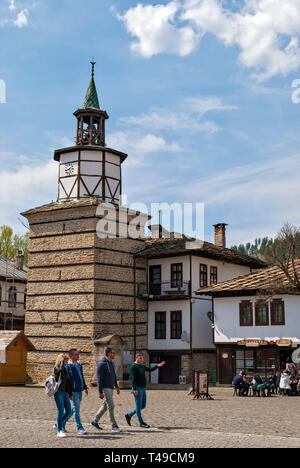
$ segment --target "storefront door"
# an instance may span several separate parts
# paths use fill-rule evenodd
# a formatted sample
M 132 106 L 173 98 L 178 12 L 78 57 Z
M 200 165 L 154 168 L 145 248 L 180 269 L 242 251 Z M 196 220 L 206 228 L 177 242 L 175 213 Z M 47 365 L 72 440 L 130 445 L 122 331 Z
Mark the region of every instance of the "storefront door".
M 232 356 L 232 352 L 231 348 L 222 348 L 221 347 L 219 356 L 220 362 L 220 370 L 219 383 L 222 384 L 231 384 L 233 379 L 233 369 Z

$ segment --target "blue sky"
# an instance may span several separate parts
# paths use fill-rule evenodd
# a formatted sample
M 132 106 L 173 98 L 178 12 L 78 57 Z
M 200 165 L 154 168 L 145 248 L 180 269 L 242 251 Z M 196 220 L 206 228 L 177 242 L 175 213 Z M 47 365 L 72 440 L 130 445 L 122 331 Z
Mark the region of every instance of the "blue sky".
M 128 195 L 129 202 L 205 202 L 206 240 L 212 240 L 212 223 L 228 222 L 228 244 L 251 241 L 257 236 L 273 236 L 286 221 L 300 226 L 299 198 L 300 148 L 299 116 L 300 105 L 292 102 L 292 82 L 300 77 L 300 0 L 265 0 L 225 1 L 213 0 L 143 1 L 79 0 L 0 0 L 0 79 L 6 82 L 6 104 L 0 104 L 0 198 L 0 224 L 11 224 L 18 232 L 25 232 L 18 219 L 19 212 L 57 199 L 57 163 L 52 161 L 54 149 L 70 145 L 74 141 L 76 124 L 73 113 L 82 103 L 90 78 L 90 58 L 96 57 L 96 81 L 101 105 L 111 116 L 107 124 L 108 144 L 129 154 L 123 170 L 123 192 Z

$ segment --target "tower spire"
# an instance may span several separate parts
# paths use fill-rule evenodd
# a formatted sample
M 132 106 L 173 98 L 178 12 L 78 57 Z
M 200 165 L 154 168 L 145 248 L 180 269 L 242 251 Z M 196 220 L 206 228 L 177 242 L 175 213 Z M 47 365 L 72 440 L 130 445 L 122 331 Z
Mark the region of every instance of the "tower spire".
M 100 109 L 100 107 L 96 85 L 94 79 L 95 71 L 95 67 L 96 61 L 95 63 L 94 59 L 90 62 L 92 66 L 91 80 L 84 100 L 83 107 L 84 108 L 92 108 Z
M 109 117 L 105 110 L 101 110 L 94 78 L 95 72 L 95 66 L 96 62 L 93 58 L 90 63 L 92 67 L 90 83 L 86 94 L 82 108 L 77 110 L 74 114 L 78 120 L 77 129 L 76 144 L 80 145 L 105 146 L 105 122 Z
M 94 60 L 94 57 L 91 62 L 90 62 L 92 66 L 92 79 L 94 76 L 94 71 L 96 63 Z

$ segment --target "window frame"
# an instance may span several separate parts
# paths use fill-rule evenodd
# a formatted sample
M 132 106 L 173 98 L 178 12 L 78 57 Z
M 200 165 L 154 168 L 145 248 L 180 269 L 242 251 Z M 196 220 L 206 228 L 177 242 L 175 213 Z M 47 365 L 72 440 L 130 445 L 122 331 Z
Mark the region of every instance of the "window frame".
M 271 325 L 274 326 L 284 326 L 286 325 L 285 314 L 285 304 L 283 300 L 281 299 L 273 299 L 271 302 Z M 283 321 L 278 323 L 274 321 L 274 304 L 282 304 L 282 315 Z
M 183 263 L 175 263 L 171 264 L 171 288 L 182 288 L 183 284 Z M 175 267 L 175 270 L 172 269 Z M 178 269 L 176 268 L 181 267 Z
M 167 328 L 167 315 L 166 311 L 156 311 L 155 314 L 155 328 L 154 332 L 155 340 L 166 340 Z M 158 335 L 163 335 L 163 337 Z M 160 317 L 159 321 L 158 317 Z M 164 319 L 161 318 L 164 317 Z
M 244 300 L 239 303 L 239 307 L 240 323 L 240 327 L 253 327 L 253 305 L 251 301 L 249 300 Z M 251 322 L 252 323 L 248 324 L 243 323 L 242 316 L 243 318 L 243 306 L 245 306 L 245 305 L 249 306 L 250 304 L 251 312 Z
M 270 317 L 269 319 L 270 314 L 269 307 L 269 303 L 267 302 L 263 302 L 257 301 L 255 304 L 255 326 L 269 326 L 270 324 Z M 259 311 L 259 307 L 262 306 L 262 305 L 266 307 L 267 311 L 267 319 L 266 323 L 259 323 L 258 318 Z
M 170 314 L 170 339 L 172 340 L 176 340 L 181 339 L 182 331 L 183 331 L 182 326 L 182 312 L 181 310 L 177 310 L 175 311 L 171 311 Z M 176 317 L 174 320 L 174 314 L 179 314 L 179 319 Z M 176 334 L 172 332 L 174 332 L 174 323 L 175 325 Z M 179 328 L 178 326 L 179 323 Z
M 214 285 L 218 283 L 218 267 L 216 266 L 210 266 L 210 285 Z
M 15 309 L 17 306 L 17 288 L 13 286 L 12 285 L 9 289 L 8 294 L 8 308 L 10 308 Z M 11 300 L 11 293 L 13 296 L 13 300 Z
M 199 282 L 200 288 L 204 288 L 208 286 L 208 268 L 207 264 L 200 263 L 199 268 Z

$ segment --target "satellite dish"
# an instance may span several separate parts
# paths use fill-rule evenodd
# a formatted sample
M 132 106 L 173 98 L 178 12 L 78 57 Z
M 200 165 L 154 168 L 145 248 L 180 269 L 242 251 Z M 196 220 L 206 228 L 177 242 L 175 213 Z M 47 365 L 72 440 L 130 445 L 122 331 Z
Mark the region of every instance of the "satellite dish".
M 183 331 L 182 335 L 181 336 L 181 341 L 189 343 L 187 342 L 191 341 L 189 340 L 189 336 L 187 331 Z
M 295 350 L 292 355 L 292 361 L 296 364 L 300 364 L 300 348 L 299 348 Z

